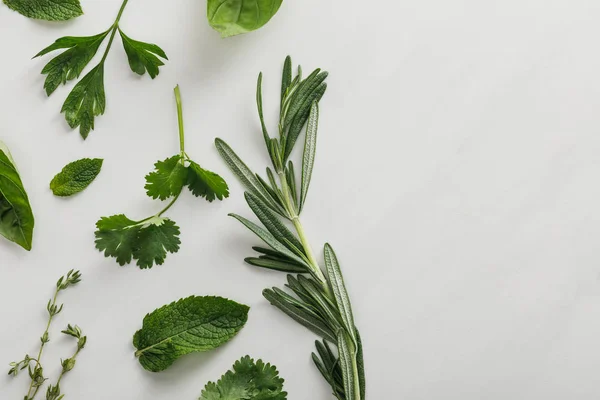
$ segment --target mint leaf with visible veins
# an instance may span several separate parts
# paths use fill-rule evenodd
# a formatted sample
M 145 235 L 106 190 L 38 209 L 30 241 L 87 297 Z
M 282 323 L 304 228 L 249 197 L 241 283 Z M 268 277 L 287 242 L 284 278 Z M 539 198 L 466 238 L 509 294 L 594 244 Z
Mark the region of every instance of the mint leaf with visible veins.
M 164 65 L 164 62 L 157 57 L 160 57 L 168 61 L 167 54 L 157 45 L 134 40 L 130 38 L 120 29 L 119 31 L 125 51 L 127 55 L 130 67 L 132 71 L 142 76 L 147 71 L 151 78 L 154 79 L 159 73 L 159 67 Z
M 272 365 L 259 360 L 255 363 L 253 359 L 248 356 L 245 356 L 233 365 L 233 370 L 227 371 L 217 383 L 209 382 L 204 389 L 199 400 L 287 400 L 287 394 L 283 389 L 284 379 L 280 378 L 276 367 Z
M 6 5 L 11 9 L 18 12 L 24 16 L 34 19 L 40 19 L 50 21 L 65 21 L 82 15 L 83 11 L 79 0 L 3 0 Z
M 147 195 L 154 199 L 158 198 L 164 200 L 170 197 L 178 195 L 181 191 L 188 177 L 188 171 L 182 162 L 182 158 L 179 154 L 162 161 L 155 162 L 155 170 L 146 176 L 146 183 L 145 188 L 147 191 Z
M 164 306 L 147 315 L 144 319 L 142 329 L 136 332 L 133 338 L 133 344 L 137 350 L 135 354 L 144 369 L 154 372 L 165 370 L 181 356 L 194 352 L 203 352 L 217 348 L 232 339 L 243 327 L 247 320 L 249 307 L 221 297 L 197 296 L 192 296 Z
M 103 159 L 93 159 L 85 158 L 70 163 L 65 166 L 60 173 L 55 176 L 50 183 L 50 187 L 54 195 L 63 197 L 73 195 L 82 191 L 93 182 L 100 172 L 103 163 Z

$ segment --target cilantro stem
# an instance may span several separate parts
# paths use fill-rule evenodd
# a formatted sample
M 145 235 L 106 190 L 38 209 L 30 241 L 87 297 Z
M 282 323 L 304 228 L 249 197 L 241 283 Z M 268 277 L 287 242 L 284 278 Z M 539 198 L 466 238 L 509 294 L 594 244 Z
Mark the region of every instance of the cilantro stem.
M 104 63 L 107 57 L 115 37 L 116 33 L 119 28 L 119 23 L 125 8 L 129 0 L 124 0 L 119 11 L 116 19 L 111 28 L 111 35 L 108 43 L 102 58 L 100 62 L 100 65 Z
M 177 85 L 174 89 L 175 96 L 176 100 L 179 132 L 180 148 L 180 152 L 183 158 L 185 155 L 185 147 L 184 130 L 184 126 L 182 106 L 181 95 L 179 85 Z
M 178 193 L 168 205 L 161 211 L 155 216 L 159 217 L 161 216 L 167 211 L 168 211 L 177 200 L 179 197 L 181 193 L 182 192 Z

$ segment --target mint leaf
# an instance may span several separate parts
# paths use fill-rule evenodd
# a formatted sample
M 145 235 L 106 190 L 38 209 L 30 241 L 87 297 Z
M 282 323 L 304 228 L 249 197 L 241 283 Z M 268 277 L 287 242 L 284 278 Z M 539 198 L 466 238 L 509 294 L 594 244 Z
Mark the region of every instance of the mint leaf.
M 147 315 L 144 319 L 142 329 L 136 332 L 133 338 L 133 344 L 137 350 L 135 354 L 144 369 L 154 372 L 165 370 L 181 356 L 194 352 L 202 352 L 217 348 L 236 336 L 246 323 L 249 307 L 221 297 L 210 297 L 192 296 L 164 306 Z
M 34 58 L 42 56 L 50 52 L 60 49 L 68 49 L 51 60 L 43 69 L 41 73 L 47 75 L 44 85 L 44 89 L 49 97 L 58 87 L 61 83 L 64 84 L 68 81 L 79 77 L 83 70 L 95 55 L 100 45 L 106 37 L 109 31 L 107 31 L 94 36 L 84 37 L 63 37 L 58 39 L 51 45 L 40 51 Z
M 283 386 L 284 380 L 278 376 L 278 372 L 275 366 L 259 360 L 255 363 L 253 359 L 246 355 L 233 365 L 233 369 L 225 373 L 217 383 L 209 382 L 204 389 L 199 400 L 286 400 L 287 393 L 283 391 Z
M 277 12 L 282 4 L 282 0 L 208 0 L 207 5 L 207 16 L 211 27 L 220 33 L 222 37 L 228 37 L 256 30 L 265 25 Z
M 131 263 L 132 259 L 137 260 L 137 264 L 141 269 L 152 268 L 153 264 L 162 265 L 168 252 L 173 253 L 179 250 L 180 241 L 179 236 L 180 232 L 179 228 L 172 220 L 155 216 L 142 221 L 134 221 L 122 214 L 109 217 L 103 217 L 96 224 L 95 241 L 97 249 L 104 252 L 105 257 L 114 257 L 121 266 Z
M 71 128 L 80 127 L 80 133 L 83 138 L 86 139 L 90 131 L 94 129 L 94 117 L 104 114 L 106 102 L 104 87 L 104 64 L 101 63 L 95 67 L 77 83 L 65 101 L 61 110 L 65 115 L 66 120 Z
M 82 15 L 83 13 L 79 0 L 3 0 L 6 5 L 13 10 L 18 12 L 24 16 L 34 19 L 40 19 L 50 21 L 65 21 Z
M 90 185 L 100 172 L 103 163 L 103 159 L 93 159 L 85 158 L 70 163 L 65 166 L 60 173 L 55 176 L 50 183 L 50 187 L 55 196 L 69 196 L 81 192 Z
M 158 161 L 155 165 L 155 170 L 146 176 L 146 183 L 145 188 L 147 191 L 147 195 L 154 199 L 158 198 L 164 200 L 172 196 L 178 195 L 181 191 L 187 179 L 188 171 L 182 162 L 182 158 L 179 154 L 163 161 Z
M 9 240 L 19 245 L 29 251 L 32 247 L 32 242 L 34 223 L 34 218 L 27 194 L 13 160 L 8 149 L 4 143 L 0 142 L 0 234 Z
M 125 51 L 127 55 L 130 66 L 133 72 L 143 76 L 146 70 L 153 80 L 159 73 L 159 67 L 164 65 L 164 62 L 157 57 L 158 56 L 168 61 L 167 54 L 157 45 L 134 40 L 125 35 L 123 31 L 119 29 Z
M 229 196 L 228 186 L 224 179 L 217 174 L 202 168 L 198 164 L 193 161 L 189 160 L 190 162 L 187 183 L 188 188 L 196 197 L 200 196 L 206 198 L 207 201 L 211 202 L 217 198 L 220 200 Z

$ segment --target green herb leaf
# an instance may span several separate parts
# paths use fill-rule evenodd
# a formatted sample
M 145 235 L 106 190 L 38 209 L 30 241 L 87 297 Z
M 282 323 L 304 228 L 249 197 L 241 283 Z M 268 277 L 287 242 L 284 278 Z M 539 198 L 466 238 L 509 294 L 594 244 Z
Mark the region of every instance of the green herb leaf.
M 77 83 L 65 101 L 61 110 L 65 115 L 66 120 L 71 128 L 80 127 L 80 134 L 85 140 L 94 127 L 94 117 L 104 114 L 106 102 L 104 87 L 104 64 L 101 63 L 95 67 Z
M 339 355 L 339 360 L 343 378 L 345 399 L 351 399 L 360 398 L 360 385 L 358 376 L 354 372 L 352 364 L 352 360 L 355 356 L 354 351 L 354 347 L 352 343 L 352 339 L 348 336 L 344 330 L 340 330 L 337 335 L 337 343 Z
M 355 326 L 350 299 L 344 282 L 343 277 L 337 257 L 331 246 L 329 244 L 325 244 L 324 255 L 329 282 L 332 288 L 337 306 L 345 327 L 352 340 L 356 343 Z
M 4 3 L 10 8 L 29 18 L 36 19 L 40 19 L 50 21 L 65 21 L 82 15 L 83 13 L 79 0 L 4 0 Z
M 103 163 L 103 159 L 93 159 L 85 158 L 70 163 L 65 166 L 60 173 L 55 176 L 50 183 L 50 187 L 55 196 L 69 196 L 81 192 L 90 184 L 91 184 L 100 172 Z
M 287 400 L 287 393 L 283 391 L 283 387 L 284 379 L 280 378 L 276 367 L 268 363 L 266 365 L 261 359 L 256 362 L 247 355 L 233 365 L 233 369 L 226 372 L 217 383 L 209 382 L 204 389 L 199 400 Z
M 119 28 L 119 32 L 122 39 L 123 45 L 128 58 L 129 64 L 133 72 L 143 76 L 147 70 L 147 72 L 153 80 L 159 73 L 159 67 L 164 65 L 164 62 L 157 57 L 160 57 L 168 61 L 167 54 L 157 45 L 134 40 L 130 38 Z
M 229 196 L 229 191 L 228 186 L 222 177 L 215 173 L 204 169 L 198 164 L 193 161 L 189 160 L 190 164 L 188 168 L 187 181 L 187 185 L 190 191 L 197 197 L 204 197 L 207 201 L 211 202 L 218 198 L 220 201 Z
M 174 253 L 179 250 L 180 241 L 179 236 L 180 232 L 179 228 L 172 220 L 156 216 L 140 222 L 133 221 L 121 214 L 108 217 L 103 217 L 96 224 L 97 229 L 95 233 L 97 250 L 104 251 L 105 257 L 114 257 L 121 266 L 130 263 L 132 259 L 137 260 L 137 264 L 141 269 L 152 268 L 153 264 L 162 265 L 168 252 Z
M 146 183 L 145 188 L 147 191 L 147 195 L 155 199 L 158 198 L 164 200 L 170 197 L 178 195 L 181 191 L 188 177 L 188 171 L 184 165 L 181 155 L 177 155 L 162 161 L 155 163 L 155 170 L 146 176 Z
M 60 49 L 68 49 L 51 60 L 43 69 L 41 73 L 47 75 L 44 85 L 44 89 L 49 97 L 56 90 L 61 83 L 64 84 L 68 81 L 79 77 L 83 70 L 95 55 L 100 45 L 106 37 L 109 31 L 107 31 L 94 36 L 84 37 L 63 37 L 58 39 L 51 45 L 40 51 L 34 58 L 42 56 L 50 52 Z
M 246 323 L 249 307 L 221 297 L 210 297 L 192 296 L 159 308 L 144 317 L 142 329 L 136 332 L 133 338 L 133 344 L 137 350 L 135 354 L 139 359 L 140 364 L 147 370 L 154 372 L 165 370 L 181 356 L 194 352 L 201 352 L 214 349 L 233 339 Z
M 302 168 L 301 190 L 300 203 L 300 209 L 301 211 L 305 203 L 312 175 L 315 159 L 319 111 L 317 102 L 313 102 L 307 124 Z
M 10 241 L 14 242 L 27 250 L 31 250 L 34 224 L 34 218 L 27 194 L 13 160 L 8 149 L 4 143 L 0 142 L 0 234 Z
M 222 37 L 228 37 L 256 30 L 265 25 L 277 12 L 281 6 L 282 0 L 252 0 L 248 1 L 240 0 L 208 0 L 207 5 L 207 16 L 211 27 L 220 33 Z

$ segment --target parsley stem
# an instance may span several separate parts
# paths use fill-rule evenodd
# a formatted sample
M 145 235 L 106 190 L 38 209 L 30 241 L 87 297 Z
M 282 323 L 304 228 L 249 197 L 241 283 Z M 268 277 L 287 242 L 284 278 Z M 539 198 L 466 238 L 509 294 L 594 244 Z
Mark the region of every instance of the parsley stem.
M 183 116 L 182 105 L 180 89 L 178 84 L 174 89 L 176 101 L 179 131 L 180 148 L 180 152 L 183 158 L 185 154 L 184 126 Z
M 119 23 L 125 8 L 129 0 L 124 0 L 119 11 L 116 19 L 111 28 L 111 35 L 109 39 L 109 41 L 102 58 L 99 64 L 103 64 L 107 57 L 115 37 L 116 33 L 119 28 Z

